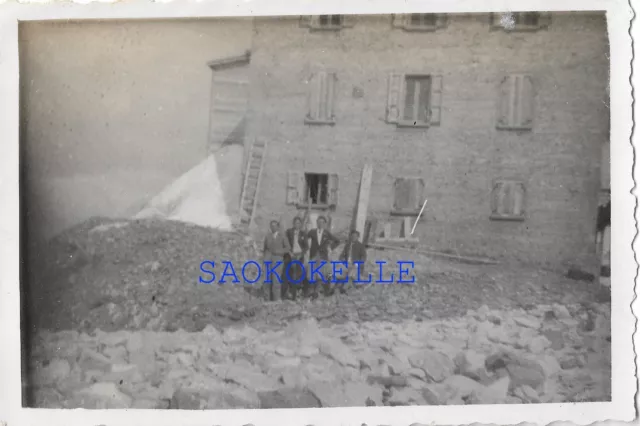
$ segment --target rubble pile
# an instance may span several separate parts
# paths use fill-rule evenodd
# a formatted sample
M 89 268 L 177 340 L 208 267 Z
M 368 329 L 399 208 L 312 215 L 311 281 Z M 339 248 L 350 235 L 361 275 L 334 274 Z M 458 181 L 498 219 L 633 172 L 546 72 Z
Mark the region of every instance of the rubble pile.
M 422 321 L 406 321 L 401 324 L 379 321 L 323 326 L 307 314 L 277 332 L 258 324 L 220 329 L 210 325 L 197 334 L 179 330 L 174 333 L 146 331 L 40 332 L 36 340 L 31 365 L 34 406 L 53 408 L 152 408 L 197 409 L 372 406 L 600 401 L 610 400 L 611 332 L 608 306 L 596 304 L 567 306 L 556 304 L 509 311 L 492 310 L 485 306 L 457 319 Z
M 414 253 L 370 250 L 363 280 L 371 272 L 374 281 L 399 277 L 398 262 L 413 262 L 411 273 L 415 278 L 414 284 L 375 284 L 349 289 L 347 294 L 309 301 L 263 303 L 261 283 L 231 284 L 233 278 L 228 276 L 226 285 L 199 283 L 199 277 L 211 278 L 200 270 L 201 261 L 216 261 L 216 283 L 224 271 L 221 261 L 233 261 L 235 274 L 242 281 L 242 265 L 250 260 L 259 262 L 262 256 L 260 245 L 240 233 L 228 232 L 175 221 L 151 220 L 119 221 L 94 219 L 61 235 L 50 242 L 45 251 L 33 257 L 37 263 L 28 268 L 31 316 L 37 329 L 90 331 L 98 328 L 105 331 L 144 329 L 162 331 L 182 329 L 192 332 L 203 330 L 208 324 L 223 327 L 240 322 L 268 324 L 278 329 L 301 315 L 303 311 L 322 322 L 337 323 L 386 320 L 392 322 L 456 317 L 485 304 L 492 308 L 527 308 L 536 304 L 589 302 L 596 300 L 597 287 L 549 272 L 506 265 L 462 265 L 432 260 Z M 254 278 L 257 271 L 247 267 L 246 278 Z M 385 262 L 382 273 L 378 262 Z
M 181 328 L 191 331 L 202 330 L 209 323 L 225 324 L 251 315 L 259 300 L 250 293 L 256 287 L 239 285 L 199 285 L 200 265 L 203 260 L 230 261 L 239 264 L 259 256 L 252 241 L 240 233 L 222 231 L 178 222 L 155 220 L 118 221 L 93 219 L 53 239 L 38 256 L 34 256 L 35 263 L 29 270 L 30 315 L 35 327 L 53 330 L 93 330 L 98 328 L 106 331 L 128 329 L 175 330 Z

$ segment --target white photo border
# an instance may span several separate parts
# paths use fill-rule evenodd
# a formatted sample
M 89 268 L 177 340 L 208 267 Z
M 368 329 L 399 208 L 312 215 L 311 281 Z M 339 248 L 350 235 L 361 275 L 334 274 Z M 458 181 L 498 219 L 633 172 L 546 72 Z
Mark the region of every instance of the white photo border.
M 325 0 L 316 2 L 293 0 L 216 0 L 160 2 L 130 1 L 85 4 L 41 1 L 36 5 L 0 0 L 0 162 L 0 343 L 0 425 L 46 425 L 153 424 L 158 426 L 180 424 L 233 426 L 245 424 L 291 426 L 342 424 L 347 425 L 408 425 L 416 423 L 444 425 L 463 424 L 514 424 L 528 422 L 545 425 L 556 421 L 586 424 L 610 420 L 631 421 L 636 415 L 634 404 L 637 386 L 632 339 L 636 323 L 630 305 L 636 306 L 634 284 L 638 268 L 632 248 L 636 248 L 636 204 L 633 168 L 635 156 L 630 140 L 633 126 L 631 73 L 632 53 L 630 23 L 634 15 L 630 4 L 623 0 L 412 0 L 400 2 L 391 0 Z M 226 410 L 204 411 L 150 410 L 65 410 L 21 408 L 20 305 L 19 281 L 20 275 L 19 118 L 19 70 L 18 21 L 101 19 L 165 19 L 174 18 L 340 14 L 378 14 L 423 12 L 451 13 L 533 11 L 606 11 L 610 44 L 611 180 L 613 210 L 612 245 L 612 402 L 559 404 L 381 407 L 272 410 Z

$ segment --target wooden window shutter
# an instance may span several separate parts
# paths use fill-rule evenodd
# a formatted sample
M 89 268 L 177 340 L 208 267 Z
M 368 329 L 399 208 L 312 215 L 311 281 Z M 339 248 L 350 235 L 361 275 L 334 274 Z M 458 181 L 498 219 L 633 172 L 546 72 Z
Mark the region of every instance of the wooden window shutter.
M 434 75 L 431 79 L 431 85 L 430 108 L 429 121 L 431 125 L 440 125 L 441 119 L 442 89 L 443 83 L 443 79 L 441 75 Z
M 540 12 L 539 14 L 538 27 L 542 29 L 543 28 L 548 28 L 551 24 L 551 13 L 549 12 Z
M 342 15 L 342 27 L 345 28 L 350 28 L 354 27 L 357 19 L 357 15 Z
M 309 28 L 312 27 L 313 22 L 312 21 L 314 20 L 314 16 L 308 15 L 302 15 L 304 16 L 300 16 L 300 26 L 303 27 Z M 316 20 L 317 22 L 317 17 Z
M 424 181 L 421 179 L 413 179 L 412 182 L 413 192 L 412 190 L 413 209 L 418 210 L 421 208 L 422 200 L 424 193 Z
M 387 98 L 386 119 L 387 123 L 399 123 L 404 78 L 404 74 L 391 73 L 388 77 L 388 89 Z
M 493 30 L 497 30 L 504 29 L 504 27 L 501 22 L 502 14 L 500 13 L 490 13 L 489 16 L 490 28 Z
M 524 209 L 525 191 L 524 184 L 517 182 L 512 182 L 512 191 L 513 199 L 512 214 L 513 216 L 520 217 L 524 215 Z
M 337 78 L 334 72 L 318 71 L 309 78 L 309 98 L 308 113 L 306 119 L 309 122 L 315 122 L 324 123 L 333 122 L 334 118 L 334 99 L 336 82 Z
M 400 178 L 396 179 L 394 189 L 394 210 L 399 211 L 405 211 L 411 209 L 412 203 L 412 198 L 413 186 L 411 180 Z
M 436 23 L 436 28 L 439 29 L 444 28 L 447 26 L 448 22 L 448 16 L 445 14 L 437 14 Z
M 534 115 L 534 103 L 535 97 L 533 81 L 530 75 L 512 75 L 504 78 L 500 84 L 499 93 L 500 98 L 499 100 L 497 128 L 502 129 L 526 130 L 532 128 Z
M 407 15 L 399 14 L 395 14 L 393 15 L 392 16 L 392 27 L 397 28 L 403 28 L 405 27 L 406 19 Z
M 332 72 L 324 73 L 324 77 L 323 98 L 322 97 L 323 105 L 323 112 L 322 119 L 328 121 L 334 121 L 334 102 L 336 81 L 337 81 L 336 73 Z
M 517 181 L 505 181 L 501 180 L 494 183 L 492 194 L 492 204 L 491 208 L 492 212 L 491 218 L 498 220 L 523 220 L 525 212 L 525 190 L 524 183 Z
M 329 174 L 328 179 L 328 204 L 334 206 L 338 204 L 338 200 L 339 192 L 338 194 L 339 185 L 338 174 Z
M 300 172 L 289 171 L 287 177 L 287 195 L 286 200 L 287 204 L 292 205 L 297 204 L 301 202 L 304 189 L 304 175 Z M 303 182 L 302 189 L 300 184 L 301 180 Z

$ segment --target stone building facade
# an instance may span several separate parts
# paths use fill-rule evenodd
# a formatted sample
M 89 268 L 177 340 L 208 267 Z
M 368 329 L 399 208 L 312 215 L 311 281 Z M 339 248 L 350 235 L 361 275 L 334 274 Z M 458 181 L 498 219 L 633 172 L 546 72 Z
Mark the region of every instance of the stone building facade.
M 608 82 L 608 38 L 604 13 L 517 14 L 502 27 L 494 14 L 292 17 L 255 19 L 249 74 L 248 114 L 245 144 L 268 142 L 254 217 L 258 229 L 267 229 L 269 219 L 281 217 L 288 221 L 308 208 L 321 213 L 330 211 L 336 228 L 349 228 L 363 168 L 368 163 L 374 170 L 367 216 L 385 224 L 393 239 L 404 236 L 401 225 L 408 216 L 412 225 L 425 200 L 429 200 L 413 235 L 421 247 L 463 254 L 488 256 L 555 267 L 596 265 L 595 224 L 599 193 L 608 180 L 601 177 L 603 152 L 609 137 Z

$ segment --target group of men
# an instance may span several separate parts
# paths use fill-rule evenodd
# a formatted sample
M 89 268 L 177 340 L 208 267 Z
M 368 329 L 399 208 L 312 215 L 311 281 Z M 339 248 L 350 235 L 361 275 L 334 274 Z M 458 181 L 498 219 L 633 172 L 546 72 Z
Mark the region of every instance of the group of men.
M 337 277 L 332 277 L 333 269 L 330 262 L 331 253 L 341 244 L 340 240 L 333 235 L 326 229 L 328 220 L 323 216 L 319 216 L 316 222 L 316 228 L 307 231 L 303 230 L 303 220 L 297 216 L 293 220 L 293 226 L 282 234 L 279 221 L 273 220 L 270 224 L 270 231 L 264 240 L 264 261 L 268 268 L 275 272 L 272 276 L 265 276 L 264 288 L 267 292 L 267 298 L 272 301 L 280 299 L 290 299 L 295 300 L 301 291 L 303 297 L 317 298 L 319 294 L 319 287 L 323 288 L 325 296 L 334 295 L 337 285 L 340 293 L 346 293 L 346 283 L 350 282 L 356 269 L 356 263 L 364 264 L 366 260 L 366 247 L 359 241 L 360 235 L 358 231 L 352 230 L 349 238 L 340 256 L 339 260 L 347 263 L 347 271 L 344 277 L 338 278 L 343 283 L 332 285 L 331 281 L 335 282 Z M 316 270 L 320 273 L 313 277 L 312 270 Z M 272 266 L 270 269 L 267 262 Z M 281 282 L 278 277 L 282 278 Z

